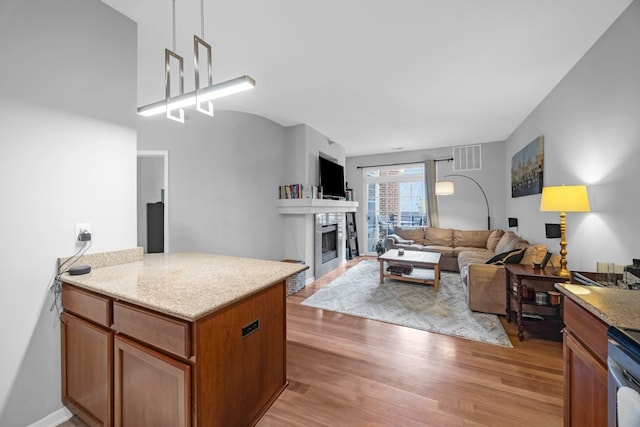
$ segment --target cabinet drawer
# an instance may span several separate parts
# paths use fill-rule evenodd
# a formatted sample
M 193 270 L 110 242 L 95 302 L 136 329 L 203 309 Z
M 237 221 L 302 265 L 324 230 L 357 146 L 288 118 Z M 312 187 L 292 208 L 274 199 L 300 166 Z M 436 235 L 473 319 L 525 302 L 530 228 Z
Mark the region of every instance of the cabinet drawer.
M 113 329 L 118 332 L 141 341 L 155 347 L 169 352 L 181 357 L 188 358 L 192 357 L 191 330 L 190 323 L 118 301 L 114 301 L 113 306 Z
M 568 298 L 566 298 L 564 308 L 564 320 L 565 324 L 582 343 L 587 348 L 600 360 L 600 363 L 606 365 L 608 349 L 607 332 L 608 326 L 602 321 L 582 307 Z
M 63 284 L 62 289 L 62 306 L 65 311 L 71 312 L 81 317 L 107 327 L 110 327 L 112 322 L 111 309 L 111 299 L 107 297 L 92 293 L 67 284 Z

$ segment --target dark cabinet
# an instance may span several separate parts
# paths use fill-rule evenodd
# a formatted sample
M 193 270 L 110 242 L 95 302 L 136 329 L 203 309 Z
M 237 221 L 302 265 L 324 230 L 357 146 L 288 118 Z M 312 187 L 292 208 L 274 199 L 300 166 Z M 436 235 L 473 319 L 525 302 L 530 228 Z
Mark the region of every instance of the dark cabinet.
M 147 253 L 164 253 L 164 202 L 158 202 L 156 203 L 147 203 Z

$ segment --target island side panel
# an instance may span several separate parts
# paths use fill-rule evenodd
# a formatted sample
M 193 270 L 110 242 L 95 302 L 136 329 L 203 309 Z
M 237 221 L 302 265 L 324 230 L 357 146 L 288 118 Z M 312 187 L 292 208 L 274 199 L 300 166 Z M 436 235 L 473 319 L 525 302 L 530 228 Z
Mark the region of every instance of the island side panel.
M 286 386 L 286 313 L 285 309 L 286 285 L 283 281 L 274 285 L 195 322 L 194 330 L 196 359 L 194 380 L 195 408 L 194 426 L 254 425 L 277 398 Z

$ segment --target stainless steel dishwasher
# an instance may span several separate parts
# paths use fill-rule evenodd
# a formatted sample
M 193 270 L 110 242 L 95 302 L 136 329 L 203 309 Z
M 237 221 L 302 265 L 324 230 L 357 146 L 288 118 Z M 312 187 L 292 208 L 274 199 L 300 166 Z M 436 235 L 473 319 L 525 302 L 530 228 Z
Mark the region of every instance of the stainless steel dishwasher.
M 640 330 L 618 328 L 612 325 L 608 331 L 608 427 L 640 427 Z

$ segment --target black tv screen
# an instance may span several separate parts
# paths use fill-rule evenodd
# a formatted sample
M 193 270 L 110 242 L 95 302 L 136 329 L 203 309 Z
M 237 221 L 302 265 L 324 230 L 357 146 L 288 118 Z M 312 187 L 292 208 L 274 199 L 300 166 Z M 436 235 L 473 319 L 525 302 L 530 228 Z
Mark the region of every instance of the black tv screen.
M 321 157 L 319 159 L 320 185 L 322 187 L 323 197 L 326 198 L 345 198 L 344 173 L 344 167 L 334 162 Z

